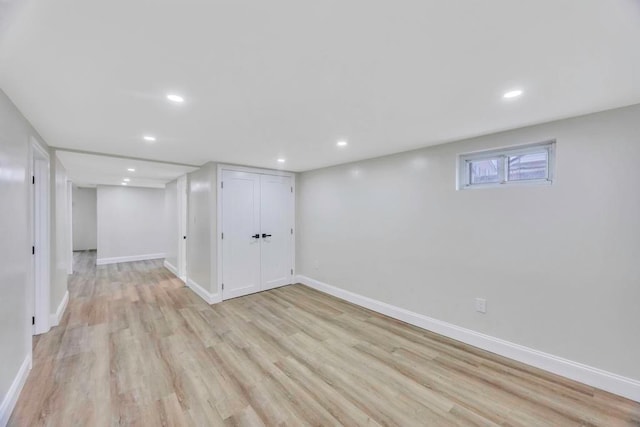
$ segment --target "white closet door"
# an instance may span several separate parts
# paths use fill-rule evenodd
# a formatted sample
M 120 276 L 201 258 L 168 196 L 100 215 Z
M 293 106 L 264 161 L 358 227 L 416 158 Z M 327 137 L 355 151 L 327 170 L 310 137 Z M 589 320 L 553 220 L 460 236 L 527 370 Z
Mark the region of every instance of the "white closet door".
M 251 173 L 223 170 L 222 209 L 222 259 L 223 263 L 222 280 L 224 287 L 223 294 L 224 300 L 260 291 L 261 287 L 260 264 L 261 255 L 260 218 L 260 175 Z
M 293 204 L 292 181 L 291 177 L 283 176 L 261 175 L 260 217 L 261 233 L 261 267 L 262 285 L 260 289 L 264 290 L 292 283 L 292 238 L 293 216 Z

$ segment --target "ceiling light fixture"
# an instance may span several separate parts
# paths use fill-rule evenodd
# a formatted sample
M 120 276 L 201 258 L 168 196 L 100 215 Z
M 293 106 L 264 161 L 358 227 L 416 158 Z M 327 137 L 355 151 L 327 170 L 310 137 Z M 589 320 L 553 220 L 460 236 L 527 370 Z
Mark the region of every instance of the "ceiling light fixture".
M 122 183 L 123 186 L 127 186 L 128 184 L 125 182 Z
M 285 161 L 285 159 L 283 158 L 279 158 L 278 157 L 277 162 L 282 163 L 286 162 Z
M 514 90 L 506 92 L 503 96 L 503 98 L 508 99 L 515 98 L 521 96 L 523 93 L 523 91 L 518 89 L 516 90 Z
M 182 96 L 175 94 L 168 94 L 167 97 L 167 99 L 171 101 L 176 103 L 180 103 L 184 102 L 184 98 Z
M 127 170 L 130 172 L 135 172 L 135 168 L 128 168 Z
M 149 135 L 143 137 L 143 138 L 145 141 L 154 142 L 156 141 L 156 137 L 152 136 L 147 136 Z
M 130 180 L 130 178 L 124 178 L 123 181 L 125 182 L 129 182 Z
M 347 141 L 343 140 L 339 140 L 341 141 L 338 141 L 336 145 L 339 147 L 344 147 L 348 145 Z

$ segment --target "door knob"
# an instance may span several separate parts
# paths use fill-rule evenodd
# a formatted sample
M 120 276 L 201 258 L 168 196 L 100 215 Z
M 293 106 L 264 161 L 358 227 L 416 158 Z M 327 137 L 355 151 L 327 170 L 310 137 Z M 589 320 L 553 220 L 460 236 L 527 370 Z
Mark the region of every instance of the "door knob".
M 267 234 L 263 233 L 262 236 L 262 238 L 271 237 L 271 234 Z
M 254 234 L 256 235 L 250 236 L 255 239 L 261 238 L 260 237 L 260 235 L 258 234 Z

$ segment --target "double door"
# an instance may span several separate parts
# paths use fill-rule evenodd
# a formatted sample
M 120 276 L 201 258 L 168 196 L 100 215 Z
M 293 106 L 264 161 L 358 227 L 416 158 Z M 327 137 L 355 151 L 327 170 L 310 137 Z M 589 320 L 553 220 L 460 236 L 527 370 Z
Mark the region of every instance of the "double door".
M 223 170 L 221 190 L 222 236 L 222 291 L 223 299 L 229 299 L 292 283 L 293 275 L 293 247 L 294 200 L 292 177 L 230 170 Z

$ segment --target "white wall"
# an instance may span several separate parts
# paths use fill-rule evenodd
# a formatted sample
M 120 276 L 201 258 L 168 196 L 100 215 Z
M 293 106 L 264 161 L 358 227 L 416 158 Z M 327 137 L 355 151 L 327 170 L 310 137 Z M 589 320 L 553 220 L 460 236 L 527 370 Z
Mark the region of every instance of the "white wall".
M 4 93 L 0 89 L 0 237 L 0 305 L 0 425 L 6 422 L 16 398 L 19 387 L 10 392 L 12 384 L 19 386 L 20 380 L 19 374 L 21 367 L 30 359 L 31 345 L 31 318 L 33 307 L 27 290 L 30 285 L 31 227 L 29 220 L 29 190 L 30 186 L 29 153 L 29 139 L 36 136 L 42 144 L 42 139 Z
M 489 335 L 635 379 L 640 380 L 640 308 L 640 191 L 637 186 L 640 181 L 640 105 L 526 128 L 300 174 L 297 183 L 297 269 L 298 273 L 358 294 Z M 557 178 L 552 186 L 530 186 L 456 191 L 456 161 L 460 153 L 547 140 L 557 138 Z M 485 315 L 474 311 L 474 297 L 486 297 L 488 310 Z
M 208 163 L 196 171 L 188 174 L 188 214 L 187 237 L 187 273 L 188 279 L 196 284 L 210 294 L 217 294 L 217 252 L 216 241 L 217 225 L 216 221 L 217 209 L 217 166 L 213 163 Z
M 93 250 L 97 249 L 97 192 L 95 188 L 91 188 L 73 187 L 72 227 L 73 231 L 73 251 L 86 250 Z
M 178 220 L 178 205 L 177 180 L 175 180 L 165 185 L 165 216 L 166 220 L 165 229 L 165 240 L 167 244 L 165 250 L 165 261 L 169 263 L 176 271 L 178 267 L 179 227 Z
M 134 259 L 142 259 L 163 258 L 166 248 L 165 195 L 164 189 L 141 188 L 118 186 L 97 186 L 97 253 L 98 263 L 121 262 L 130 261 Z

